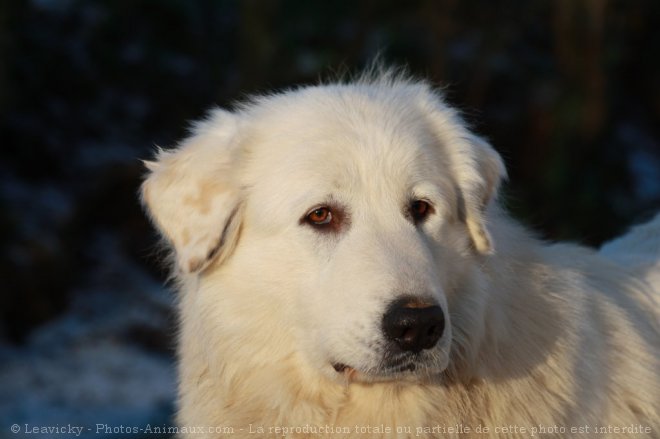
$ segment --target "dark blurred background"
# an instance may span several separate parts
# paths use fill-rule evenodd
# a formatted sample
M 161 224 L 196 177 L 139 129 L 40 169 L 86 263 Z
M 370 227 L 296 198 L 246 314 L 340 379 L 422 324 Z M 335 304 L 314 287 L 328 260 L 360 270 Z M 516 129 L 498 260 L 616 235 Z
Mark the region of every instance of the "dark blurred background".
M 186 121 L 201 116 L 210 105 L 226 106 L 248 95 L 313 82 L 341 71 L 358 72 L 379 54 L 386 63 L 409 66 L 409 71 L 443 88 L 450 103 L 460 108 L 477 132 L 489 138 L 507 162 L 510 177 L 505 200 L 513 214 L 551 240 L 572 240 L 596 246 L 660 206 L 660 2 L 651 0 L 407 1 L 198 1 L 4 0 L 0 2 L 0 398 L 0 437 L 10 436 L 7 425 L 26 422 L 39 426 L 55 423 L 133 425 L 170 423 L 174 393 L 172 295 L 161 286 L 165 277 L 154 249 L 155 236 L 140 209 L 136 195 L 143 170 L 139 159 L 150 157 L 155 145 L 171 146 L 185 134 Z

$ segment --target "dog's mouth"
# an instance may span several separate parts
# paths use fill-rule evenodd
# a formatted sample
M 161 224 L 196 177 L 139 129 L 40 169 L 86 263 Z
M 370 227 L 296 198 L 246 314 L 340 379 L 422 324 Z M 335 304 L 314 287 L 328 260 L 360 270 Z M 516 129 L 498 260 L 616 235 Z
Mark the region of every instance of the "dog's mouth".
M 336 372 L 343 373 L 350 370 L 355 370 L 349 366 L 342 363 L 335 363 L 332 365 Z
M 341 374 L 349 381 L 354 381 L 358 376 L 357 370 L 343 363 L 334 363 L 332 366 L 337 373 Z
M 388 381 L 401 379 L 414 373 L 417 369 L 417 364 L 411 361 L 369 372 L 361 372 L 351 366 L 341 363 L 333 363 L 332 366 L 335 371 L 349 381 Z

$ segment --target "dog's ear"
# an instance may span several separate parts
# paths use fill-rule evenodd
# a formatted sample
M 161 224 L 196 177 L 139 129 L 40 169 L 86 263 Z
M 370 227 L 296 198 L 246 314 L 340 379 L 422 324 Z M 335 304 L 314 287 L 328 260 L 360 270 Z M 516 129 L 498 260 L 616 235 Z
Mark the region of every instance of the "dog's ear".
M 156 226 L 174 249 L 178 269 L 183 273 L 194 273 L 205 269 L 212 261 L 226 258 L 237 243 L 241 220 L 241 199 L 238 186 L 232 176 L 238 148 L 238 117 L 226 111 L 218 109 L 212 112 L 208 118 L 194 125 L 191 136 L 183 141 L 177 148 L 169 151 L 159 151 L 154 161 L 144 162 L 150 172 L 141 187 L 141 199 Z
M 447 106 L 439 96 L 433 95 L 430 104 L 427 100 L 427 109 L 431 114 L 431 123 L 450 168 L 456 181 L 462 202 L 462 214 L 474 245 L 478 252 L 484 254 L 491 254 L 495 251 L 487 225 L 486 211 L 490 202 L 495 198 L 502 180 L 506 178 L 506 169 L 500 156 L 486 141 L 475 135 L 468 130 L 465 123 L 454 110 Z
M 464 139 L 465 145 L 454 151 L 456 160 L 460 166 L 454 167 L 456 174 L 456 178 L 464 201 L 465 217 L 466 224 L 476 249 L 483 254 L 492 254 L 494 250 L 491 236 L 488 230 L 486 212 L 488 205 L 497 195 L 501 182 L 506 176 L 506 171 L 502 160 L 498 153 L 484 140 L 471 134 Z

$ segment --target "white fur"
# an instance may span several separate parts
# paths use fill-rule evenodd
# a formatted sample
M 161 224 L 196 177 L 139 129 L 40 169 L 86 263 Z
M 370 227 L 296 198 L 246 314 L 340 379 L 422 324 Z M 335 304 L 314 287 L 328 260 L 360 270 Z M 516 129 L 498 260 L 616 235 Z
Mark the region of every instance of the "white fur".
M 304 426 L 347 427 L 351 437 L 507 437 L 502 427 L 529 429 L 509 437 L 531 437 L 532 428 L 566 428 L 554 437 L 593 437 L 570 428 L 642 425 L 652 429 L 651 438 L 660 435 L 659 282 L 660 217 L 654 221 L 652 239 L 646 239 L 643 269 L 571 244 L 548 245 L 533 238 L 499 209 L 495 194 L 505 173 L 501 159 L 487 143 L 470 133 L 458 115 L 427 85 L 386 74 L 373 79 L 303 88 L 255 99 L 232 113 L 215 109 L 177 149 L 159 154 L 143 187 L 143 199 L 155 223 L 174 250 L 180 294 L 180 393 L 178 422 L 182 426 L 229 426 L 237 437 L 255 437 L 256 428 L 287 427 L 289 437 L 306 437 Z M 381 320 L 388 304 L 403 295 L 440 304 L 449 325 L 436 346 L 419 354 L 415 372 L 384 371 Z M 344 221 L 338 231 L 323 233 L 303 220 L 312 209 L 328 205 L 344 209 Z M 410 201 L 426 199 L 434 208 L 427 220 L 415 225 L 406 214 Z M 470 434 L 451 434 L 436 428 L 458 425 L 472 429 Z M 363 435 L 354 426 L 392 428 Z M 341 374 L 331 366 L 340 362 L 353 368 Z M 635 253 L 637 242 L 621 247 L 622 252 Z M 478 426 L 490 428 L 490 434 L 476 433 Z

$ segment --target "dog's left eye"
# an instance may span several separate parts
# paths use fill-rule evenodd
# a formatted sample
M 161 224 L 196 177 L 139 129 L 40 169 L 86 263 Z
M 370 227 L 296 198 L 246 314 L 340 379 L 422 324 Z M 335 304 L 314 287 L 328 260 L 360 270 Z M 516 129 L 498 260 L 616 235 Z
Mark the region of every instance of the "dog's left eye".
M 425 220 L 432 211 L 433 210 L 430 204 L 423 200 L 415 200 L 410 203 L 409 211 L 412 219 L 415 224 L 419 223 Z

